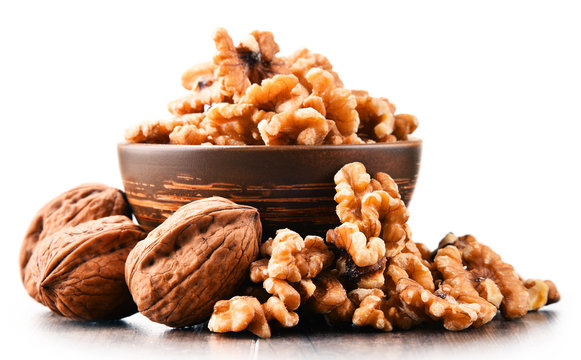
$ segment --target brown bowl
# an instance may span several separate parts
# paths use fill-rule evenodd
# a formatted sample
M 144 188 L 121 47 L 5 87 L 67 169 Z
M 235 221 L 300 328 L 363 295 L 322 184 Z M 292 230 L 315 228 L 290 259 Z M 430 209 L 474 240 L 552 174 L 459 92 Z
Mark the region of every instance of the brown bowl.
M 421 154 L 422 140 L 412 139 L 389 144 L 320 146 L 201 146 L 121 143 L 117 146 L 121 173 L 126 194 L 139 223 L 148 230 L 153 229 L 181 206 L 195 200 L 213 196 L 220 196 L 241 204 L 249 205 L 259 209 L 265 238 L 274 236 L 277 229 L 287 227 L 304 235 L 324 235 L 326 231 L 339 223 L 335 211 L 336 204 L 333 199 L 335 194 L 333 176 L 345 164 L 356 161 L 362 162 L 372 175 L 380 171 L 390 174 L 395 180 L 406 204 L 410 201 L 418 175 Z

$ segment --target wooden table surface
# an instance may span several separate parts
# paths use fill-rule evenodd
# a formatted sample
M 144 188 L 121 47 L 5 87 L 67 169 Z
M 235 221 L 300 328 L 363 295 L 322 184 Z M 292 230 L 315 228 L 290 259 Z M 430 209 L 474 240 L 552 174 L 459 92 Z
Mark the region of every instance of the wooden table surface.
M 566 352 L 572 348 L 572 338 L 567 330 L 568 326 L 561 304 L 556 304 L 547 310 L 531 313 L 523 319 L 508 322 L 498 316 L 490 323 L 482 327 L 458 332 L 446 331 L 439 327 L 422 327 L 411 330 L 386 333 L 349 327 L 341 329 L 331 329 L 322 323 L 313 320 L 293 329 L 274 330 L 272 339 L 260 339 L 248 333 L 216 334 L 209 332 L 205 326 L 183 329 L 171 329 L 162 325 L 155 324 L 138 314 L 121 321 L 104 323 L 84 323 L 67 320 L 33 304 L 27 320 L 8 336 L 16 339 L 23 335 L 28 338 L 27 345 L 15 346 L 11 340 L 3 350 L 13 347 L 31 354 L 41 353 L 46 358 L 78 358 L 83 360 L 88 358 L 159 359 L 227 359 L 338 358 L 361 359 L 430 359 L 479 358 L 488 359 L 523 356 L 527 359 L 546 359 L 556 354 L 558 358 L 567 358 Z

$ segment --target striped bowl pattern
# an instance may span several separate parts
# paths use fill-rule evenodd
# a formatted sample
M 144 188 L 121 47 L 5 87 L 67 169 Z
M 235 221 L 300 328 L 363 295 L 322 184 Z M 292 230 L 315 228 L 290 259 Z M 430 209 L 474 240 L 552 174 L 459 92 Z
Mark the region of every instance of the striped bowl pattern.
M 273 237 L 277 229 L 289 228 L 303 235 L 324 235 L 326 231 L 339 223 L 335 210 L 333 176 L 342 166 L 353 161 L 363 162 L 370 174 L 382 171 L 391 175 L 397 183 L 406 205 L 410 201 L 419 172 L 422 142 L 417 139 L 388 144 L 324 146 L 200 146 L 122 143 L 118 145 L 119 162 L 125 192 L 139 223 L 148 230 L 153 229 L 180 207 L 192 201 L 213 196 L 220 196 L 241 204 L 256 207 L 260 212 L 264 238 Z

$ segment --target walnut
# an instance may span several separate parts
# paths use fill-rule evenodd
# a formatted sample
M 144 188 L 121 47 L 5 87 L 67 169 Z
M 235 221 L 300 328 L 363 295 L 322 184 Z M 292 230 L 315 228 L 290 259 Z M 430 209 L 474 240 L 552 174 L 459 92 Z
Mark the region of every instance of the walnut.
M 258 130 L 253 118 L 256 108 L 250 104 L 235 104 L 221 103 L 213 106 L 206 112 L 206 116 L 201 125 L 204 126 L 208 136 L 214 144 L 221 145 L 233 145 L 256 144 L 262 143 Z
M 359 115 L 360 123 L 358 133 L 359 136 L 363 136 L 378 142 L 392 142 L 396 140 L 395 136 L 391 135 L 394 129 L 394 125 L 395 119 L 388 102 L 387 99 L 377 98 L 369 96 L 368 92 L 360 90 L 353 90 L 352 93 L 355 96 L 357 103 L 356 109 Z
M 370 283 L 381 281 L 382 277 L 380 273 L 385 269 L 386 263 L 386 258 L 382 257 L 375 263 L 369 266 L 361 267 L 356 265 L 352 258 L 346 250 L 338 248 L 335 251 L 337 252 L 338 256 L 336 263 L 336 267 L 339 276 L 349 281 L 358 283 L 358 287 L 369 287 L 367 286 L 363 286 L 359 283 L 369 282 Z
M 351 323 L 354 311 L 355 311 L 355 307 L 352 301 L 347 297 L 343 303 L 332 309 L 329 313 L 325 314 L 325 318 L 331 325 L 335 325 L 347 323 Z
M 177 117 L 167 120 L 149 121 L 141 123 L 126 130 L 125 139 L 130 142 L 141 143 L 159 143 L 163 144 L 170 143 L 180 143 L 171 141 L 171 134 L 178 128 L 185 126 L 198 126 L 204 116 L 203 114 L 190 114 Z
M 357 298 L 358 307 L 353 314 L 353 324 L 359 326 L 371 326 L 379 330 L 387 331 L 391 331 L 393 328 L 392 324 L 388 321 L 382 309 L 383 299 L 383 292 L 376 289 L 364 292 L 361 292 L 362 289 L 357 289 L 349 293 L 350 299 Z
M 503 298 L 500 309 L 503 316 L 510 319 L 521 317 L 527 314 L 529 303 L 529 296 L 526 289 L 520 280 L 512 265 L 503 262 L 500 256 L 487 246 L 478 243 L 474 237 L 470 235 L 466 235 L 457 239 L 454 244 L 460 249 L 464 263 L 471 270 L 476 270 L 488 278 L 492 279 L 496 283 L 502 294 Z
M 300 306 L 301 302 L 301 297 L 298 291 L 290 285 L 287 281 L 274 278 L 268 278 L 264 281 L 263 286 L 268 293 L 276 296 L 284 303 L 285 307 L 291 310 L 296 310 Z
M 308 305 L 311 310 L 316 313 L 326 314 L 331 312 L 335 308 L 343 304 L 347 297 L 346 291 L 335 275 L 329 272 L 323 272 L 317 277 L 312 279 L 316 287 L 315 291 L 309 300 Z
M 416 255 L 408 253 L 400 253 L 391 259 L 386 272 L 389 274 L 395 283 L 401 278 L 410 278 L 414 280 L 424 288 L 431 292 L 435 291 L 433 278 L 430 269 L 423 263 L 421 258 Z M 405 271 L 405 275 L 402 275 L 401 271 Z
M 454 297 L 438 290 L 434 293 L 425 289 L 412 279 L 403 278 L 397 282 L 397 291 L 402 302 L 404 311 L 414 320 L 423 320 L 428 316 L 436 320 L 442 320 L 445 328 L 449 330 L 462 330 L 473 324 L 478 318 L 478 304 L 464 304 L 458 303 Z
M 216 67 L 212 61 L 208 61 L 203 63 L 197 64 L 191 67 L 184 72 L 181 79 L 183 87 L 188 90 L 198 89 L 202 88 L 207 85 L 208 80 L 215 80 L 214 76 L 214 72 Z
M 332 70 L 332 66 L 328 59 L 323 55 L 310 52 L 307 48 L 302 48 L 291 54 L 287 59 L 290 68 L 290 72 L 297 77 L 302 85 L 310 89 L 310 83 L 306 80 L 306 75 L 311 68 L 320 68 L 329 72 L 334 77 L 335 87 L 342 88 L 343 84 L 337 73 Z
M 293 327 L 298 323 L 299 319 L 297 314 L 287 309 L 282 301 L 277 296 L 272 296 L 262 305 L 255 297 L 247 296 L 236 296 L 228 300 L 221 300 L 216 302 L 214 309 L 208 324 L 208 328 L 214 332 L 222 333 L 231 331 L 236 332 L 247 330 L 262 338 L 268 338 L 272 335 L 268 321 L 275 320 L 284 327 Z
M 300 84 L 297 88 L 298 80 L 294 75 L 275 75 L 274 77 L 262 80 L 260 84 L 254 84 L 247 88 L 244 95 L 239 102 L 242 104 L 251 104 L 261 110 L 274 112 L 293 111 L 298 109 L 308 94 Z M 298 105 L 288 108 L 288 103 L 293 101 L 295 98 Z
M 268 273 L 270 277 L 286 280 L 293 283 L 305 279 L 312 278 L 318 275 L 322 270 L 330 265 L 333 259 L 333 254 L 329 251 L 321 238 L 314 236 L 307 236 L 304 241 L 296 232 L 286 229 L 282 229 L 277 231 L 277 235 L 268 246 L 271 257 L 268 264 Z
M 492 279 L 479 277 L 475 277 L 473 282 L 476 282 L 476 289 L 480 297 L 481 297 L 492 304 L 498 309 L 499 308 L 503 298 L 503 296 L 495 282 Z
M 392 256 L 399 251 L 399 247 L 403 244 L 405 245 L 405 241 L 411 239 L 411 231 L 407 223 L 409 217 L 409 213 L 399 193 L 397 183 L 386 173 L 380 172 L 374 175 L 375 182 L 372 186 L 377 187 L 379 183 L 382 190 L 389 194 L 390 198 L 389 203 L 389 209 L 383 217 L 381 221 L 382 225 L 382 237 L 386 244 L 386 256 Z
M 432 252 L 425 244 L 419 242 L 413 242 L 413 243 L 420 254 L 421 258 L 427 261 L 431 260 Z M 410 241 L 409 243 L 411 244 L 412 242 Z
M 203 127 L 198 126 L 200 125 L 187 124 L 189 125 L 176 126 L 173 130 L 169 135 L 169 144 L 188 145 L 195 145 L 210 144 L 209 136 L 207 130 Z
M 464 268 L 460 252 L 455 246 L 448 246 L 438 251 L 434 259 L 434 265 L 443 277 L 444 281 L 440 286 L 440 290 L 445 293 L 454 297 L 461 304 L 477 304 L 477 318 L 472 325 L 476 327 L 480 326 L 492 320 L 497 312 L 497 306 L 482 298 L 479 293 L 475 288 L 471 277 L 471 273 Z
M 187 114 L 204 112 L 205 107 L 213 104 L 222 102 L 227 100 L 222 91 L 222 83 L 213 78 L 208 78 L 198 81 L 195 88 L 187 95 L 181 98 L 172 101 L 168 103 L 168 109 L 170 113 L 179 116 Z
M 217 53 L 213 59 L 216 68 L 215 75 L 221 80 L 224 94 L 235 99 L 241 96 L 248 87 L 252 84 L 257 83 L 276 74 L 281 74 L 288 73 L 285 61 L 276 57 L 279 47 L 274 40 L 272 33 L 268 32 L 253 31 L 247 39 L 240 43 L 238 47 L 234 46 L 231 38 L 225 29 L 220 28 L 215 31 L 214 37 Z
M 265 281 L 269 277 L 268 272 L 268 266 L 269 258 L 263 258 L 253 262 L 250 267 L 250 278 L 252 282 L 257 283 Z
M 399 194 L 397 185 L 389 175 L 380 172 L 375 175 L 375 179 L 371 179 L 363 164 L 356 162 L 343 166 L 334 177 L 336 193 L 335 198 L 337 205 L 336 212 L 342 223 L 354 223 L 367 238 L 377 237 L 381 234 L 382 239 L 386 242 L 386 256 L 391 257 L 398 253 L 404 245 L 406 239 L 411 238 L 411 233 L 407 224 L 409 214 Z
M 246 329 L 258 336 L 264 338 L 269 338 L 271 334 L 270 328 L 267 322 L 266 316 L 262 306 L 256 298 L 245 296 L 236 296 L 228 300 L 220 300 L 215 303 L 212 314 L 208 323 L 208 327 L 211 331 L 221 333 L 233 331 L 238 332 Z
M 114 215 L 124 215 L 131 218 L 131 211 L 122 191 L 102 184 L 91 183 L 78 186 L 59 195 L 46 204 L 37 212 L 27 230 L 21 247 L 19 259 L 21 278 L 25 279 L 25 269 L 33 252 L 39 241 L 67 227 L 75 226 L 84 222 Z M 29 294 L 35 299 L 36 286 L 29 287 L 25 285 Z
M 548 280 L 544 280 L 545 284 L 549 286 L 547 305 L 558 302 L 560 299 L 560 294 L 557 289 L 555 284 L 552 281 Z
M 290 145 L 294 144 L 303 145 L 322 145 L 325 139 L 330 130 L 330 121 L 313 108 L 302 108 L 295 111 L 289 111 L 273 115 L 271 119 L 262 121 L 257 125 L 262 139 L 266 145 Z
M 357 102 L 350 90 L 338 87 L 332 74 L 327 71 L 320 68 L 311 68 L 306 75 L 306 79 L 312 88 L 312 94 L 321 97 L 324 103 L 326 111 L 326 118 L 332 120 L 336 123 L 338 129 L 343 136 L 348 136 L 357 132 L 359 125 L 359 116 L 356 110 Z
M 346 249 L 356 265 L 360 267 L 370 266 L 377 263 L 381 258 L 385 256 L 385 244 L 383 240 L 377 237 L 372 237 L 368 240 L 364 234 L 360 232 L 358 226 L 352 223 L 346 222 L 336 228 L 329 230 L 327 233 L 326 241 L 342 249 Z
M 24 282 L 28 291 L 38 301 L 59 315 L 73 319 L 90 321 L 119 319 L 135 313 L 137 309 L 132 299 L 124 279 L 125 260 L 137 242 L 145 237 L 146 233 L 125 216 L 115 215 L 95 220 L 87 221 L 75 226 L 65 228 L 41 239 L 33 251 L 24 271 Z
M 292 286 L 297 290 L 300 295 L 301 301 L 301 303 L 306 301 L 313 295 L 315 290 L 316 290 L 316 286 L 315 285 L 311 279 L 303 279 L 296 283 L 293 283 Z
M 383 287 L 385 282 L 384 269 L 385 268 L 381 268 L 376 271 L 364 274 L 360 277 L 357 283 L 358 288 L 368 289 L 372 289 L 376 288 L 378 289 Z
M 399 114 L 395 115 L 394 124 L 393 135 L 399 140 L 408 140 L 408 135 L 414 132 L 418 126 L 418 120 L 415 116 L 407 114 Z
M 402 304 L 397 296 L 393 296 L 387 299 L 382 291 L 378 289 L 359 289 L 351 290 L 348 296 L 353 306 L 358 308 L 353 313 L 353 324 L 360 326 L 364 326 L 368 325 L 384 331 L 389 331 L 393 328 L 408 329 L 420 323 L 421 321 L 414 320 L 407 315 L 402 309 Z M 368 301 L 365 300 L 371 296 Z
M 215 301 L 231 296 L 242 283 L 252 262 L 258 254 L 258 245 L 261 234 L 261 226 L 258 212 L 255 208 L 239 205 L 219 197 L 212 197 L 184 205 L 168 218 L 133 249 L 128 257 L 126 267 L 126 281 L 140 312 L 151 320 L 174 327 L 193 325 L 208 320 Z
M 270 257 L 272 254 L 273 246 L 274 242 L 274 238 L 269 238 L 269 239 L 260 244 L 260 255 L 264 257 Z M 277 231 L 277 235 L 279 231 L 286 231 L 283 229 Z
M 304 247 L 304 240 L 295 232 L 288 229 L 282 229 L 277 231 L 277 233 L 272 243 L 271 257 L 268 264 L 268 272 L 269 276 L 281 279 L 285 279 L 291 282 L 297 282 L 301 280 L 302 275 L 296 264 L 296 256 L 301 252 Z
M 325 139 L 324 144 L 339 145 L 343 144 L 348 145 L 353 145 L 370 144 L 375 142 L 369 139 L 365 140 L 361 138 L 356 134 L 352 134 L 347 136 L 343 136 L 337 127 L 336 123 L 332 121 L 331 128 L 329 133 Z M 305 98 L 305 103 L 307 100 Z M 322 106 L 324 107 L 324 103 Z
M 547 304 L 549 291 L 549 285 L 542 280 L 536 279 L 529 279 L 524 282 L 525 289 L 526 288 L 529 295 L 528 311 L 535 311 Z
M 262 305 L 268 321 L 275 319 L 278 323 L 284 327 L 292 327 L 297 325 L 299 320 L 299 316 L 295 313 L 289 310 L 284 301 L 280 299 L 276 296 L 272 296 Z

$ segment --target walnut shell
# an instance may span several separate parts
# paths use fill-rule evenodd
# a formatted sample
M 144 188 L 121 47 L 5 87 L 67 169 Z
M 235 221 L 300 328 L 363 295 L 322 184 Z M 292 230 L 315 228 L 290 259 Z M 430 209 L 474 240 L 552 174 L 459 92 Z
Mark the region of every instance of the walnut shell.
M 118 215 L 85 222 L 77 226 L 66 228 L 47 237 L 38 242 L 25 269 L 25 277 L 24 282 L 28 292 L 35 295 L 36 300 L 50 308 L 55 313 L 76 320 L 110 320 L 123 318 L 136 312 L 136 308 L 124 280 L 125 261 L 129 253 L 138 241 L 145 238 L 147 234 L 127 217 Z
M 131 218 L 131 210 L 122 191 L 102 184 L 90 183 L 81 185 L 61 194 L 44 205 L 34 217 L 27 231 L 21 248 L 19 261 L 22 281 L 25 277 L 24 270 L 38 242 L 43 239 L 66 227 L 75 226 L 84 222 L 114 215 L 124 215 Z
M 250 265 L 258 255 L 262 228 L 258 211 L 252 207 L 239 205 L 221 197 L 213 197 L 190 203 L 180 208 L 153 231 L 131 251 L 126 264 L 126 281 L 140 312 L 151 320 L 173 327 L 180 327 L 192 325 L 208 320 L 214 305 L 218 300 L 230 298 L 248 275 Z

